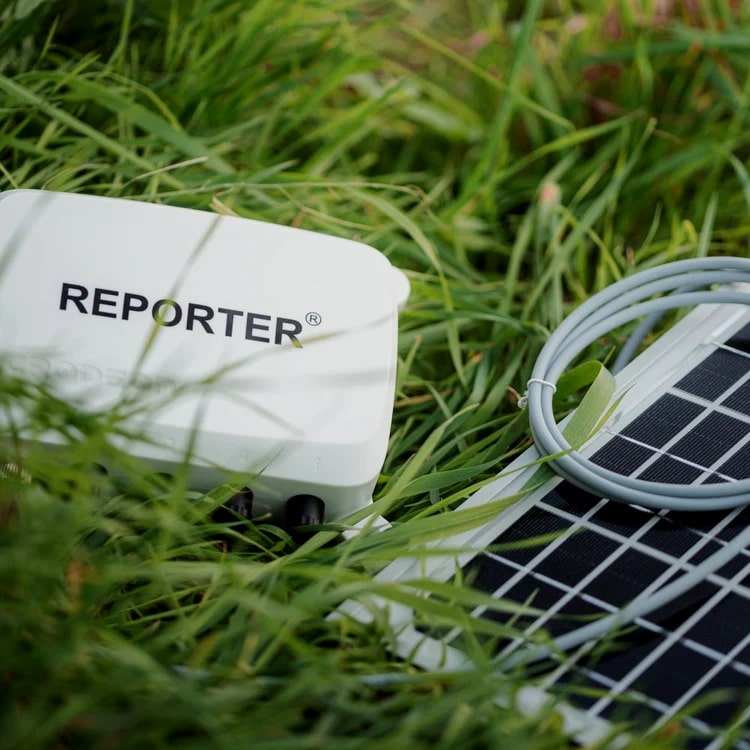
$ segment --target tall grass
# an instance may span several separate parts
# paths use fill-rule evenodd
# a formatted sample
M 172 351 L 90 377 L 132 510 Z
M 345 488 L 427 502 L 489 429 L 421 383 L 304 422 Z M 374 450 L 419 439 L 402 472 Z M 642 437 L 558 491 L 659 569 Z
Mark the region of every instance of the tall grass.
M 329 545 L 336 532 L 323 532 L 301 544 L 267 522 L 218 524 L 213 514 L 232 492 L 224 486 L 205 496 L 148 473 L 112 446 L 111 416 L 83 414 L 42 386 L 3 375 L 2 406 L 25 415 L 4 441 L 7 458 L 18 460 L 17 431 L 56 429 L 71 438 L 65 452 L 23 456 L 31 482 L 9 470 L 0 482 L 0 743 L 7 747 L 380 747 L 558 747 L 567 745 L 555 713 L 531 721 L 494 703 L 523 684 L 523 675 L 494 676 L 479 655 L 476 675 L 421 675 L 386 650 L 394 634 L 382 618 L 367 626 L 324 618 L 343 599 L 376 593 L 386 601 L 405 601 L 410 592 L 396 585 L 376 588 L 370 574 L 387 561 L 470 519 L 451 509 L 528 445 L 528 428 L 514 401 L 548 332 L 583 298 L 637 268 L 708 253 L 746 254 L 749 232 L 750 11 L 746 4 L 704 0 L 681 4 L 642 0 L 493 2 L 489 0 L 364 1 L 346 0 L 101 0 L 15 0 L 0 9 L 0 189 L 35 188 L 119 196 L 235 214 L 356 238 L 375 246 L 411 276 L 412 298 L 401 318 L 399 374 L 391 442 L 375 499 L 386 499 L 394 532 Z M 462 622 L 464 593 L 451 591 L 440 617 Z M 638 747 L 680 745 L 686 738 L 675 726 Z M 123 487 L 96 470 L 102 456 L 131 482 Z M 403 681 L 380 687 L 365 676 L 386 671 L 403 675 Z M 607 340 L 590 355 L 605 360 L 615 342 Z

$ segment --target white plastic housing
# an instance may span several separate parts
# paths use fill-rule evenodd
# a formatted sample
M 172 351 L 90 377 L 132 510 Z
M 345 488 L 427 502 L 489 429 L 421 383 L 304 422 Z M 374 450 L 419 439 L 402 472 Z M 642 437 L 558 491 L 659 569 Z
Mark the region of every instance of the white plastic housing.
M 135 392 L 150 406 L 127 425 L 149 439 L 127 441 L 127 450 L 165 472 L 184 462 L 191 435 L 196 439 L 190 461 L 193 486 L 207 489 L 239 473 L 255 493 L 254 513 L 279 512 L 291 495 L 313 494 L 325 501 L 327 518 L 334 519 L 366 505 L 384 460 L 390 426 L 395 383 L 398 306 L 408 294 L 408 283 L 381 253 L 363 244 L 307 231 L 205 212 L 111 198 L 21 190 L 0 194 L 0 357 L 28 376 L 48 378 L 60 394 L 90 409 L 108 408 Z

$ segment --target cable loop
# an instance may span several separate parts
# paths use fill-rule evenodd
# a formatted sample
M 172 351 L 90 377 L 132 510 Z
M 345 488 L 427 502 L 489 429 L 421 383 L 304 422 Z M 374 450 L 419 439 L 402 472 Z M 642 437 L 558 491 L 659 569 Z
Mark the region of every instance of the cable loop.
M 625 358 L 618 358 L 615 370 L 624 366 L 656 322 L 670 309 L 710 303 L 729 304 L 750 304 L 750 292 L 726 285 L 736 282 L 750 283 L 750 260 L 742 258 L 722 258 L 715 257 L 679 261 L 652 268 L 621 280 L 591 297 L 566 318 L 550 337 L 538 356 L 529 382 L 552 387 L 530 388 L 518 405 L 528 407 L 530 429 L 541 456 L 556 456 L 548 461 L 556 473 L 590 493 L 617 501 L 651 508 L 686 511 L 727 509 L 750 504 L 750 479 L 729 483 L 686 485 L 646 481 L 619 474 L 596 465 L 574 450 L 562 434 L 555 420 L 552 405 L 553 388 L 568 365 L 587 347 L 612 330 L 640 318 L 645 318 L 624 348 Z M 707 289 L 718 284 L 718 289 Z

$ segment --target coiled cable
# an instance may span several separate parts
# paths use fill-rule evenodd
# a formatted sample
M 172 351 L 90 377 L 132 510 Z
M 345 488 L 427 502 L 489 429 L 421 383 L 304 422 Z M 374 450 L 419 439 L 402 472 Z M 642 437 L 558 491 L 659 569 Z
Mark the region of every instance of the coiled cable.
M 549 465 L 564 479 L 592 494 L 612 500 L 660 510 L 711 511 L 735 508 L 750 504 L 750 479 L 715 484 L 685 485 L 647 481 L 621 475 L 598 466 L 579 453 L 564 437 L 554 418 L 552 403 L 555 385 L 566 368 L 587 346 L 617 327 L 640 318 L 645 318 L 624 348 L 614 367 L 618 370 L 627 363 L 657 321 L 671 309 L 710 303 L 750 305 L 750 294 L 728 284 L 750 283 L 750 259 L 713 257 L 673 262 L 637 273 L 602 290 L 577 308 L 554 332 L 541 351 L 528 383 L 527 404 L 531 432 L 540 455 L 549 457 Z M 748 527 L 708 558 L 671 583 L 651 594 L 637 597 L 620 610 L 556 639 L 550 646 L 524 647 L 503 661 L 505 666 L 538 661 L 558 651 L 567 651 L 591 640 L 599 638 L 669 603 L 715 572 L 750 544 L 750 531 Z
M 674 308 L 710 303 L 750 304 L 750 293 L 726 287 L 708 291 L 707 286 L 737 282 L 750 283 L 750 260 L 738 258 L 705 258 L 671 263 L 641 272 L 616 283 L 593 296 L 574 311 L 555 331 L 540 352 L 528 384 L 527 405 L 532 436 L 541 455 L 550 457 L 550 465 L 560 476 L 591 493 L 617 501 L 658 509 L 686 511 L 711 511 L 739 507 L 750 503 L 750 480 L 706 485 L 683 485 L 646 481 L 613 472 L 596 465 L 577 452 L 564 437 L 555 420 L 552 406 L 553 386 L 573 359 L 592 343 L 615 328 L 644 316 L 660 315 Z M 649 299 L 665 292 L 667 296 Z

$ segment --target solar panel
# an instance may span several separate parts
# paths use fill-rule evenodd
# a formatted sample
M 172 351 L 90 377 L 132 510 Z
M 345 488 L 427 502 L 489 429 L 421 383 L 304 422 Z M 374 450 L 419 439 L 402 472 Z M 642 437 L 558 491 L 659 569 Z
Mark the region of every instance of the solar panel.
M 556 477 L 481 528 L 442 540 L 436 547 L 451 550 L 450 554 L 394 562 L 379 573 L 378 579 L 412 581 L 422 577 L 473 587 L 498 598 L 533 607 L 536 614 L 519 616 L 504 608 L 475 607 L 469 614 L 477 621 L 512 622 L 528 634 L 543 629 L 554 637 L 574 629 L 596 616 L 615 612 L 639 594 L 656 590 L 695 566 L 750 522 L 750 509 L 703 513 L 653 511 L 597 498 Z M 559 661 L 550 661 L 517 700 L 525 710 L 534 710 L 551 692 L 565 696 L 564 712 L 569 728 L 581 738 L 592 739 L 611 729 L 611 721 L 626 718 L 642 729 L 657 728 L 677 718 L 691 735 L 691 747 L 716 747 L 750 716 L 750 551 L 746 550 L 689 592 L 640 620 L 602 648 L 590 643 Z M 642 354 L 616 378 L 621 402 L 607 424 L 582 452 L 594 462 L 617 473 L 653 481 L 685 484 L 731 482 L 750 477 L 750 311 L 733 305 L 699 307 Z M 414 623 L 404 611 L 391 609 L 393 624 L 402 623 L 396 651 L 428 669 L 467 666 L 463 631 Z M 469 507 L 517 494 L 537 469 L 533 467 L 515 472 L 539 457 L 533 448 L 463 505 Z M 497 637 L 486 645 L 500 658 L 519 644 Z M 367 616 L 363 607 L 349 602 L 343 609 L 361 620 Z M 731 738 L 736 747 L 750 748 L 750 734 Z M 534 537 L 544 537 L 544 544 L 527 543 Z

